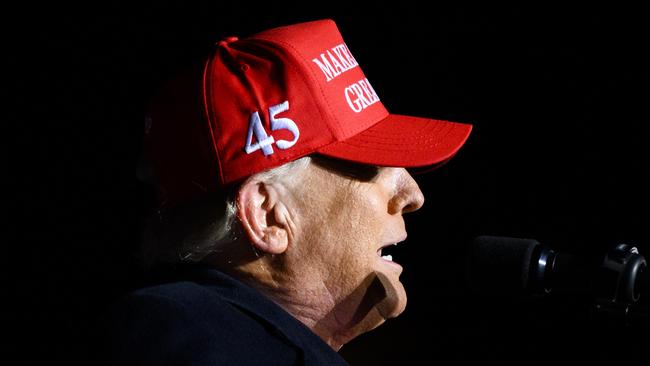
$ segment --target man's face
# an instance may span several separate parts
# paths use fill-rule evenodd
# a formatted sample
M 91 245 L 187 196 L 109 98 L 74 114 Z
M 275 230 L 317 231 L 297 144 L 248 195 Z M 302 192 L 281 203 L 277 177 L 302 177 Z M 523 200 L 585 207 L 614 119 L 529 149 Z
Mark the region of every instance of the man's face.
M 376 318 L 367 326 L 372 329 L 388 318 L 400 315 L 406 304 L 406 294 L 399 279 L 402 269 L 400 265 L 382 256 L 382 248 L 398 243 L 406 239 L 407 234 L 402 214 L 419 209 L 422 205 L 424 198 L 416 183 L 405 169 L 399 168 L 356 166 L 352 164 L 337 165 L 334 169 L 326 163 L 311 163 L 298 190 L 296 206 L 299 230 L 296 234 L 296 244 L 292 254 L 294 268 L 301 268 L 302 274 L 321 292 L 324 288 L 329 295 L 328 304 L 336 321 L 354 323 L 360 321 L 371 312 L 381 315 L 378 323 Z M 348 172 L 358 178 L 350 178 Z

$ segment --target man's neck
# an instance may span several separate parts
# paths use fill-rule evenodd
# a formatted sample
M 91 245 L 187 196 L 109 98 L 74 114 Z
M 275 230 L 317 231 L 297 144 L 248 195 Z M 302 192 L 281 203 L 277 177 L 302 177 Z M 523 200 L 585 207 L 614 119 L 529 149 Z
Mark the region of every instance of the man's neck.
M 335 289 L 330 289 L 324 281 L 311 278 L 304 274 L 293 274 L 273 268 L 260 257 L 258 260 L 239 267 L 232 275 L 238 278 L 259 291 L 310 329 L 332 348 L 337 351 L 346 343 L 361 334 L 375 328 L 384 322 L 385 318 L 381 315 L 376 306 L 384 297 L 383 289 L 375 276 L 370 276 L 351 294 L 337 294 Z

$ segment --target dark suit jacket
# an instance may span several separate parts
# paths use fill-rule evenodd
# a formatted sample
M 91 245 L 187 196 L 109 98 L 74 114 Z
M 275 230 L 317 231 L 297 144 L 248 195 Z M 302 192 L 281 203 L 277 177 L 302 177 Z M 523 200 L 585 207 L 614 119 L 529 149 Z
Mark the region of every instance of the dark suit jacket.
M 144 288 L 131 293 L 114 306 L 108 318 L 108 349 L 103 357 L 111 365 L 329 365 L 347 365 L 344 359 L 309 329 L 277 305 L 254 289 L 219 271 L 203 268 L 197 268 L 185 272 L 180 280 Z

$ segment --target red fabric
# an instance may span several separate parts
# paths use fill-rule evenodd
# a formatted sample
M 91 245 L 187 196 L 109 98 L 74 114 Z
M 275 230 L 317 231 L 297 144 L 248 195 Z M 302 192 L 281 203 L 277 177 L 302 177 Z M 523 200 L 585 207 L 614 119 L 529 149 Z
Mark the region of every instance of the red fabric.
M 471 125 L 445 121 L 398 115 L 390 115 L 368 129 L 344 141 L 334 143 L 318 150 L 319 153 L 333 157 L 348 160 L 382 166 L 421 167 L 432 165 L 450 159 L 466 141 L 471 131 Z
M 428 166 L 450 159 L 463 144 L 471 131 L 471 125 L 389 114 L 344 42 L 334 22 L 329 19 L 272 29 L 242 40 L 231 37 L 218 42 L 202 69 L 186 75 L 168 85 L 152 104 L 151 112 L 152 124 L 145 138 L 147 151 L 154 165 L 163 205 L 178 203 L 243 179 L 255 173 L 266 170 L 315 152 L 343 159 L 377 165 L 411 167 Z M 257 111 L 264 131 L 275 140 L 265 154 L 261 148 L 248 154 L 245 150 L 252 116 Z M 293 146 L 281 150 L 279 140 L 292 141 L 295 134 L 283 128 L 272 131 L 270 108 L 288 101 L 288 110 L 275 115 L 276 119 L 287 118 L 294 121 L 300 136 Z M 250 143 L 258 142 L 254 135 Z

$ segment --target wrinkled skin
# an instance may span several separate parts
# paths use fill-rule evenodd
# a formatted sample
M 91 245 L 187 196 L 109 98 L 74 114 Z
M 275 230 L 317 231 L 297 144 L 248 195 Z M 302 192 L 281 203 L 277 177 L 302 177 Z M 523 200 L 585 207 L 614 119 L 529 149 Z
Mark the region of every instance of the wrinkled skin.
M 383 259 L 379 254 L 381 248 L 405 240 L 407 234 L 402 214 L 420 209 L 424 200 L 422 193 L 409 173 L 403 168 L 380 167 L 372 179 L 362 181 L 344 176 L 322 166 L 311 163 L 290 183 L 268 183 L 250 180 L 241 187 L 238 198 L 238 217 L 256 254 L 255 258 L 241 263 L 231 271 L 257 288 L 310 328 L 336 350 L 355 337 L 382 324 L 387 319 L 398 315 L 405 309 L 407 297 L 399 278 L 403 268 L 397 264 Z

